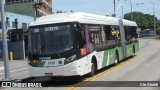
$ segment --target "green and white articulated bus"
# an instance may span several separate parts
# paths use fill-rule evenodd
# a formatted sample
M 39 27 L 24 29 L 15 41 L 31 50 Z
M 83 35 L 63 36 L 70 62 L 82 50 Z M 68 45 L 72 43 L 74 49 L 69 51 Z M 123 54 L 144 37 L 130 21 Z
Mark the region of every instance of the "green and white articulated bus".
M 29 31 L 29 51 L 28 62 L 29 70 L 31 77 L 44 76 L 77 76 L 75 75 L 82 76 L 87 74 L 93 76 L 97 70 L 101 69 L 108 66 L 112 64 L 118 64 L 118 62 L 130 56 L 134 55 L 139 50 L 139 46 L 137 28 L 137 23 L 126 20 L 110 17 L 103 16 L 85 13 L 79 12 L 72 12 L 70 13 L 60 13 L 41 17 L 36 20 L 30 24 Z

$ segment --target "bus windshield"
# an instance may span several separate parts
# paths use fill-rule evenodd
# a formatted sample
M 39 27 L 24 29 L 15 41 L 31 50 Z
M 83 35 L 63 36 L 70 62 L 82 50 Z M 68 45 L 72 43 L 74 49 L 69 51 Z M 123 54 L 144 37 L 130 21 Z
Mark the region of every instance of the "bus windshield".
M 43 55 L 52 55 L 54 54 L 59 57 L 63 57 L 61 55 L 61 53 L 63 53 L 72 49 L 73 49 L 73 42 L 71 36 L 72 38 L 71 31 L 71 27 L 70 25 L 66 25 L 62 24 L 64 25 L 54 25 L 38 26 L 30 27 L 29 32 L 29 52 L 30 54 Z

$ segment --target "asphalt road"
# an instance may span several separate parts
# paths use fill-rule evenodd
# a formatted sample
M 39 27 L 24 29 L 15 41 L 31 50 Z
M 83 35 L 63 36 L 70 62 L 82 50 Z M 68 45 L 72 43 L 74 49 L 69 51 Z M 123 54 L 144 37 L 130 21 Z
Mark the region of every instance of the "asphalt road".
M 76 89 L 83 90 L 128 90 L 160 90 L 160 88 L 156 87 L 127 87 L 128 83 L 127 82 L 123 82 L 123 84 L 126 84 L 126 87 L 106 87 L 106 81 L 156 81 L 160 81 L 160 54 L 160 42 L 159 40 L 149 39 L 140 39 L 140 50 L 136 55 L 135 57 L 126 59 L 118 65 L 116 66 L 111 66 L 99 71 L 94 77 L 88 78 L 84 76 L 85 77 L 65 77 L 47 78 L 43 77 L 35 78 L 29 78 L 28 71 L 26 66 L 27 66 L 26 60 L 20 60 L 10 61 L 10 63 L 11 77 L 15 79 L 26 79 L 26 77 L 28 81 L 40 81 L 41 83 L 45 83 L 45 81 L 49 82 L 49 84 L 42 88 L 0 88 L 0 90 L 47 90 L 64 90 L 68 89 L 72 90 Z M 52 81 L 56 82 L 57 81 L 64 81 L 64 80 L 68 81 L 70 80 L 74 80 L 77 82 L 72 82 L 54 83 L 50 81 Z M 4 73 L 3 72 L 1 68 L 0 70 L 0 79 L 3 78 Z M 114 82 L 109 84 L 112 86 L 116 85 L 118 84 L 114 84 L 119 82 Z M 132 85 L 133 82 L 131 82 Z M 90 87 L 85 87 L 88 86 Z M 1 64 L 1 60 L 0 62 Z

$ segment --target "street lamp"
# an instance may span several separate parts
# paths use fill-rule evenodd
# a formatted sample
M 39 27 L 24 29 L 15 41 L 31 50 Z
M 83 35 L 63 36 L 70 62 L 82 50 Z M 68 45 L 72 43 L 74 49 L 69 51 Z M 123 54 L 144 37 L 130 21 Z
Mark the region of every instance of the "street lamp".
M 116 5 L 118 4 L 119 0 L 117 2 L 114 0 L 113 1 L 113 7 L 111 7 L 107 15 L 105 16 L 110 16 L 111 11 L 114 9 L 114 11 L 112 15 L 113 16 L 115 17 L 116 16 L 115 11 L 116 13 Z
M 131 10 L 131 19 L 133 22 L 133 14 L 132 11 L 133 13 L 132 8 L 132 0 L 130 0 L 130 4 Z
M 123 6 L 121 5 L 116 9 L 115 13 L 115 15 L 120 7 L 122 8 L 122 19 L 124 15 L 123 12 Z
M 115 15 L 116 5 L 115 0 L 113 0 L 114 8 L 114 13 Z
M 156 20 L 155 15 L 155 9 L 154 4 L 156 3 L 152 3 L 153 5 L 153 11 L 154 21 L 154 25 L 155 37 L 157 36 L 156 33 L 157 35 L 156 28 L 156 22 L 155 18 Z
M 18 18 L 16 18 L 15 21 L 15 28 L 18 29 Z

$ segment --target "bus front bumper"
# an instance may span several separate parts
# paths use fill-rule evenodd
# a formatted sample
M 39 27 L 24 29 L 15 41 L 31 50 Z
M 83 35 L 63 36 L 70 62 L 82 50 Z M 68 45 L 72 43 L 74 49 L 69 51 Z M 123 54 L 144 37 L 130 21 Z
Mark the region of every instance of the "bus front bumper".
M 70 76 L 81 75 L 79 76 L 83 75 L 81 72 L 80 68 L 78 67 L 80 67 L 78 63 L 78 61 L 74 61 L 74 62 L 67 64 L 63 66 L 49 67 L 33 67 L 29 65 L 28 64 L 29 68 L 29 73 L 31 77 L 44 76 Z

